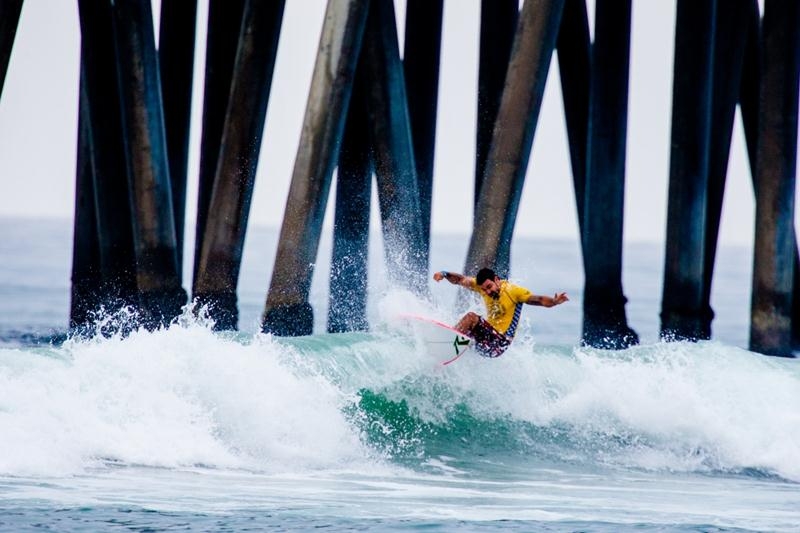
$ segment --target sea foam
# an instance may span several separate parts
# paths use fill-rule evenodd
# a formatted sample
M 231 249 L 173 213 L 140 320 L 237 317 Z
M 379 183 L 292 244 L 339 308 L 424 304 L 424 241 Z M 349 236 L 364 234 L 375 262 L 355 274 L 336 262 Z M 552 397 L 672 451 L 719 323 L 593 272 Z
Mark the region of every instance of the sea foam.
M 365 458 L 359 438 L 340 411 L 345 398 L 323 378 L 295 371 L 293 350 L 265 335 L 243 338 L 212 333 L 208 325 L 190 321 L 157 332 L 135 331 L 126 337 L 71 339 L 59 347 L 0 350 L 0 473 L 15 475 L 51 475 L 73 473 L 94 465 L 112 462 L 164 467 L 203 465 L 214 467 L 297 470 L 334 466 Z
M 373 332 L 287 338 L 213 332 L 209 323 L 186 314 L 172 327 L 153 332 L 137 330 L 128 335 L 67 340 L 63 345 L 0 349 L 0 473 L 8 475 L 54 475 L 78 473 L 93 467 L 117 463 L 170 468 L 192 466 L 274 472 L 315 471 L 342 468 L 374 468 L 398 448 L 385 444 L 404 437 L 374 413 L 363 413 L 362 396 L 401 406 L 420 424 L 426 424 L 444 455 L 467 457 L 482 449 L 481 455 L 511 451 L 563 461 L 651 470 L 718 472 L 758 472 L 800 482 L 800 366 L 797 360 L 769 358 L 716 342 L 648 344 L 621 351 L 537 344 L 525 330 L 503 357 L 486 360 L 471 352 L 446 368 L 415 344 L 392 318 L 392 312 L 411 309 L 420 313 L 440 313 L 441 309 L 417 302 L 410 295 L 393 295 L 383 305 L 384 316 Z M 506 439 L 481 441 L 480 433 L 451 431 L 457 411 Z M 421 463 L 434 464 L 424 432 L 415 433 Z M 365 424 L 381 424 L 381 438 L 373 441 Z

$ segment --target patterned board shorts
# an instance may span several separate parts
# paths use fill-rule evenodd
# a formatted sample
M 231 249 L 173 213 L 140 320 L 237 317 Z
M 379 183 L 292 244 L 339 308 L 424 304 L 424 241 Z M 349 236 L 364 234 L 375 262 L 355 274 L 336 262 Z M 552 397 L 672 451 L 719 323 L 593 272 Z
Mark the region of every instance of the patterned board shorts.
M 476 342 L 475 348 L 481 356 L 492 358 L 498 357 L 503 354 L 510 344 L 511 339 L 498 331 L 489 323 L 484 318 L 480 317 L 479 322 L 472 329 L 470 333 Z

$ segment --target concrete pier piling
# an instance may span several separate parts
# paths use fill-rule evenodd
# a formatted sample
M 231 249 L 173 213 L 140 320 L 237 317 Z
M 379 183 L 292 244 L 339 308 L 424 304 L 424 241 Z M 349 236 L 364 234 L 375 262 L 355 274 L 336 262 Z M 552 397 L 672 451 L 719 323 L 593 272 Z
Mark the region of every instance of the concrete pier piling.
M 331 178 L 338 154 L 352 89 L 354 74 L 361 46 L 369 5 L 368 0 L 330 0 L 327 6 L 304 119 L 298 153 L 296 158 L 263 319 L 262 330 L 280 335 L 297 335 L 310 334 L 313 329 L 313 310 L 308 302 L 308 297 Z
M 430 245 L 430 227 L 437 112 L 438 104 L 439 74 L 443 12 L 443 0 L 411 0 L 407 2 L 404 45 L 403 66 L 413 149 L 416 162 L 416 172 L 421 220 L 423 264 L 427 265 Z
M 12 51 L 19 20 L 23 2 L 22 0 L 5 0 L 0 3 L 0 97 L 1 99 L 10 56 Z
M 206 46 L 206 55 L 199 172 L 197 211 L 195 227 L 195 244 L 193 268 L 193 288 L 196 282 L 213 186 L 222 139 L 223 129 L 230 92 L 245 0 L 209 0 Z
M 675 45 L 670 173 L 669 181 L 665 265 L 661 318 L 661 334 L 664 339 L 691 340 L 708 338 L 710 319 L 703 304 L 705 236 L 711 120 L 712 62 L 716 0 L 678 0 Z
M 587 165 L 587 151 L 589 116 L 590 66 L 591 45 L 586 4 L 585 0 L 565 0 L 562 18 L 556 45 L 558 54 L 559 68 L 566 126 L 569 146 L 570 158 L 580 234 L 583 240 L 585 188 Z
M 1 99 L 8 66 L 13 46 L 18 25 L 23 2 L 22 0 L 8 0 L 0 3 L 0 97 Z
M 757 174 L 756 167 L 758 128 L 758 111 L 761 52 L 761 16 L 759 11 L 758 0 L 748 0 L 747 29 L 741 37 L 745 44 L 742 60 L 742 71 L 738 96 L 738 102 L 742 120 L 749 162 L 754 185 Z
M 754 261 L 751 314 L 750 349 L 765 354 L 787 356 L 792 355 L 792 314 L 796 252 L 796 237 L 794 229 L 794 201 L 796 178 L 796 166 L 799 62 L 800 58 L 800 5 L 790 0 L 766 0 L 762 25 L 763 36 L 760 86 L 756 194 L 756 215 Z
M 481 0 L 480 45 L 479 59 L 475 170 L 474 203 L 476 207 L 485 173 L 485 168 L 497 116 L 501 101 L 518 18 L 519 6 L 518 0 Z
M 493 267 L 501 275 L 508 274 L 510 258 L 510 243 L 543 95 L 547 75 L 560 24 L 564 0 L 526 0 L 519 18 L 503 93 L 494 129 L 481 191 L 477 205 L 474 226 L 464 271 L 473 272 L 483 266 Z
M 367 89 L 363 70 L 359 65 L 355 75 L 353 90 L 338 160 L 332 255 L 329 284 L 328 332 L 343 332 L 369 329 L 366 313 L 368 291 L 368 265 L 370 213 L 373 167 L 372 168 L 370 129 L 368 124 L 366 93 Z
M 583 217 L 583 253 L 585 272 L 583 342 L 591 346 L 603 348 L 625 348 L 638 342 L 638 335 L 628 326 L 625 311 L 626 298 L 622 288 L 622 257 L 628 102 L 628 90 L 631 20 L 631 0 L 598 0 L 596 4 L 595 35 L 591 58 L 591 82 L 587 156 L 588 168 L 586 178 Z
M 81 27 L 81 71 L 86 100 L 85 116 L 89 122 L 88 132 L 92 141 L 83 146 L 89 150 L 93 172 L 92 188 L 101 274 L 101 281 L 98 287 L 98 304 L 113 312 L 123 306 L 137 306 L 136 265 L 124 137 L 120 107 L 120 93 L 115 49 L 113 15 L 111 3 L 79 0 L 79 15 Z
M 703 326 L 708 332 L 707 338 L 711 337 L 711 323 L 714 313 L 710 305 L 711 290 L 726 180 L 736 105 L 739 98 L 747 38 L 750 22 L 752 0 L 734 0 L 726 3 L 725 9 L 718 9 L 716 13 L 716 27 L 714 44 L 712 100 L 706 221 L 703 292 L 702 306 L 704 310 L 703 316 L 707 322 Z
M 367 103 L 383 235 L 385 261 L 390 281 L 419 294 L 426 293 L 428 264 L 424 243 L 415 163 L 404 78 L 397 37 L 393 0 L 373 0 L 370 7 L 361 51 L 367 86 Z
M 759 107 L 759 93 L 761 62 L 761 18 L 757 0 L 748 0 L 748 24 L 739 95 L 739 106 L 742 118 L 749 162 L 753 181 L 754 191 L 757 192 L 757 166 Z M 792 346 L 794 351 L 800 350 L 800 254 L 796 249 L 795 253 L 794 282 L 792 312 Z
M 98 291 L 101 283 L 100 260 L 94 187 L 94 172 L 92 158 L 92 140 L 85 79 L 82 74 L 79 91 L 80 97 L 78 123 L 78 136 L 76 182 L 73 234 L 73 246 L 71 278 L 70 319 L 70 330 L 78 330 L 91 325 L 93 312 L 99 307 L 100 301 Z
M 197 0 L 161 1 L 158 53 L 168 157 L 176 238 L 176 248 L 179 274 L 183 272 L 183 257 L 189 134 L 194 61 Z
M 339 160 L 333 255 L 330 282 L 329 331 L 343 331 L 366 328 L 366 287 L 369 214 L 372 168 L 376 166 L 388 266 L 393 279 L 417 291 L 428 268 L 433 162 L 438 91 L 439 59 L 443 5 L 441 1 L 431 3 L 415 0 L 407 5 L 405 52 L 401 70 L 392 3 L 381 1 L 372 3 L 358 66 Z M 411 254 L 416 259 L 409 263 L 401 254 Z
M 236 292 L 249 212 L 271 85 L 284 7 L 284 1 L 270 2 L 249 0 L 245 6 L 217 165 L 194 283 L 193 295 L 199 304 L 208 304 L 208 311 L 217 329 L 236 329 L 238 322 L 238 312 Z
M 134 247 L 136 254 L 136 279 L 143 324 L 150 327 L 166 324 L 180 314 L 182 305 L 186 304 L 186 294 L 182 287 L 177 260 L 175 222 L 172 199 L 158 63 L 150 3 L 133 0 L 116 0 L 113 7 L 120 93 L 133 220 Z

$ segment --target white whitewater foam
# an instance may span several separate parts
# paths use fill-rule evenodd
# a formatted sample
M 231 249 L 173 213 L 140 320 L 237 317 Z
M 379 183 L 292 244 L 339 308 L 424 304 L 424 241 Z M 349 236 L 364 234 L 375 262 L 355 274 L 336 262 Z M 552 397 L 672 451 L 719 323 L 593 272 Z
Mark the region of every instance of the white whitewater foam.
M 571 351 L 564 347 L 542 347 L 523 339 L 516 341 L 504 356 L 491 360 L 467 356 L 447 368 L 446 382 L 456 401 L 467 403 L 473 414 L 486 419 L 511 419 L 541 426 L 569 427 L 573 438 L 595 445 L 600 438 L 619 445 L 606 451 L 608 461 L 626 466 L 683 471 L 758 469 L 800 482 L 800 361 L 767 357 L 715 342 L 689 343 L 659 343 L 617 352 L 578 348 Z M 445 414 L 432 393 L 410 406 L 432 422 L 440 422 Z
M 348 399 L 323 378 L 293 369 L 291 349 L 263 335 L 244 341 L 213 334 L 204 324 L 190 323 L 154 332 L 138 331 L 125 338 L 72 340 L 57 348 L 0 351 L 0 473 L 15 475 L 56 475 L 76 472 L 107 461 L 167 467 L 201 465 L 280 471 L 333 466 L 367 461 L 367 454 L 340 408 Z

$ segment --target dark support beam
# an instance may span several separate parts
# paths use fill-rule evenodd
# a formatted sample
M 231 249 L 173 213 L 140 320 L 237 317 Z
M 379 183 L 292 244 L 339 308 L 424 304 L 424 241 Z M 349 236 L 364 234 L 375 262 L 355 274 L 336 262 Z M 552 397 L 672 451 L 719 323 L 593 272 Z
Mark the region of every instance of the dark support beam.
M 368 0 L 331 0 L 327 6 L 296 159 L 289 191 L 269 292 L 266 303 L 262 330 L 280 335 L 309 335 L 313 329 L 313 310 L 308 302 L 308 298 L 332 173 L 336 162 L 346 117 L 369 4 Z
M 792 356 L 792 313 L 796 250 L 796 240 L 794 228 L 794 203 L 796 176 L 798 81 L 800 77 L 800 4 L 792 0 L 766 0 L 762 27 L 763 37 L 760 90 L 758 153 L 757 158 L 756 221 L 750 338 L 750 349 L 768 355 Z
M 92 312 L 97 310 L 100 305 L 98 291 L 101 282 L 100 269 L 100 259 L 94 189 L 94 172 L 92 161 L 91 134 L 89 112 L 84 76 L 81 76 L 78 127 L 78 136 L 75 203 L 71 281 L 70 330 L 84 330 L 92 325 Z
M 739 101 L 754 188 L 756 189 L 757 172 L 756 163 L 757 153 L 758 131 L 759 88 L 761 53 L 761 19 L 757 0 L 749 0 L 750 9 L 742 78 Z M 792 345 L 794 350 L 800 350 L 800 252 L 796 251 L 792 312 Z
M 120 105 L 114 38 L 112 8 L 110 2 L 99 2 L 92 0 L 78 0 L 81 30 L 81 74 L 86 94 L 87 115 L 90 121 L 91 142 L 83 148 L 90 147 L 94 173 L 94 200 L 102 284 L 98 287 L 100 303 L 110 312 L 125 306 L 137 305 L 136 269 L 130 201 Z
M 366 25 L 362 55 L 368 87 L 367 96 L 374 162 L 383 233 L 384 250 L 389 280 L 417 294 L 427 288 L 427 256 L 423 249 L 421 221 L 415 162 L 407 105 L 403 72 L 399 54 L 393 0 L 372 0 Z
M 474 203 L 476 207 L 484 178 L 486 164 L 496 119 L 499 110 L 517 24 L 519 0 L 481 0 L 480 45 L 479 62 L 476 142 L 476 153 Z
M 716 0 L 678 0 L 675 45 L 670 171 L 669 179 L 665 268 L 661 317 L 661 337 L 668 340 L 693 340 L 710 338 L 710 319 L 703 305 L 704 285 L 704 267 L 705 235 L 711 121 L 712 61 Z
M 740 36 L 748 34 L 752 0 L 729 0 L 725 5 L 725 9 L 717 9 L 713 67 L 713 80 L 711 116 L 711 133 L 709 157 L 706 240 L 705 244 L 703 301 L 704 315 L 710 323 L 714 315 L 710 302 L 711 291 L 725 187 L 736 106 L 739 97 L 743 67 L 743 62 L 747 39 Z
M 353 90 L 338 160 L 333 247 L 329 283 L 328 333 L 369 329 L 366 314 L 368 280 L 368 253 L 372 174 L 369 127 L 366 105 L 366 89 L 363 69 L 359 66 L 356 72 Z
M 622 258 L 629 73 L 631 22 L 631 0 L 596 0 L 595 41 L 592 49 L 589 133 L 587 149 L 588 165 L 585 187 L 583 238 L 585 274 L 583 342 L 593 347 L 609 349 L 622 349 L 638 343 L 638 335 L 628 326 L 625 310 L 626 299 L 622 286 Z
M 176 241 L 159 72 L 150 3 L 134 0 L 117 0 L 113 3 L 118 70 L 125 137 L 137 267 L 136 276 L 141 316 L 144 326 L 153 327 L 167 324 L 180 314 L 182 305 L 186 303 L 186 293 L 182 288 L 177 262 Z
M 508 275 L 510 258 L 510 244 L 544 91 L 546 79 L 560 24 L 564 0 L 526 0 L 520 15 L 500 106 L 498 113 L 486 166 L 485 180 L 477 206 L 474 226 L 464 272 L 475 273 L 479 267 L 492 267 L 502 276 Z
M 200 303 L 209 305 L 208 311 L 217 329 L 235 329 L 239 323 L 236 292 L 245 237 L 275 61 L 284 7 L 284 1 L 265 2 L 258 0 L 248 0 L 245 9 L 218 162 L 193 290 L 193 296 Z
M 406 15 L 403 66 L 415 159 L 423 242 L 424 264 L 429 264 L 430 232 L 434 156 L 436 129 L 443 8 L 443 0 L 407 0 Z
M 3 88 L 18 25 L 23 1 L 21 0 L 3 0 L 0 4 L 0 99 L 2 96 Z
M 167 0 L 161 2 L 159 50 L 158 50 L 167 145 L 175 224 L 178 270 L 182 278 L 187 172 L 195 42 L 197 0 Z
M 749 0 L 748 30 L 746 36 L 746 44 L 739 102 L 754 188 L 756 190 L 757 170 L 758 118 L 761 51 L 761 18 L 757 0 Z M 794 350 L 800 350 L 800 253 L 796 249 L 795 253 L 794 282 L 792 312 L 792 345 Z
M 745 42 L 745 46 L 742 61 L 743 61 L 738 100 L 743 126 L 752 178 L 754 185 L 757 174 L 756 164 L 758 132 L 759 82 L 760 78 L 761 48 L 761 16 L 759 11 L 758 0 L 748 0 L 748 13 L 747 30 L 740 38 Z
M 587 166 L 587 150 L 589 115 L 590 61 L 591 45 L 586 4 L 585 0 L 565 0 L 562 18 L 556 45 L 560 76 L 566 126 L 567 131 L 580 235 L 583 239 L 585 186 Z
M 195 244 L 193 276 L 193 287 L 196 281 L 204 234 L 222 139 L 224 122 L 229 98 L 245 0 L 209 0 L 202 124 L 198 186 L 198 201 L 195 232 Z

